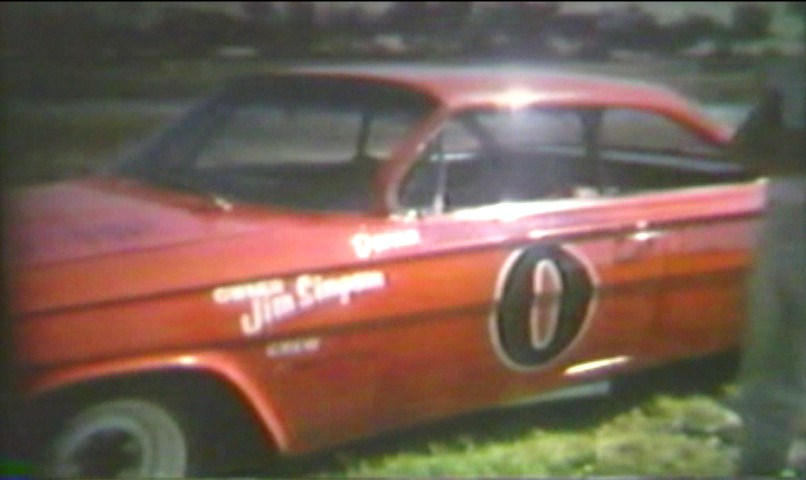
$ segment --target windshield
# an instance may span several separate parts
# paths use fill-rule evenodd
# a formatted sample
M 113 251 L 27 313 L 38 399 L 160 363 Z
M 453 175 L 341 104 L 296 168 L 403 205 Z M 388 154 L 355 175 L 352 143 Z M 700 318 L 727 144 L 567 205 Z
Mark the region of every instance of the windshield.
M 389 159 L 391 153 L 416 123 L 430 111 L 432 104 L 425 96 L 394 86 L 377 82 L 296 76 L 279 76 L 274 78 L 242 80 L 194 110 L 141 152 L 120 165 L 118 173 L 139 178 L 158 185 L 226 196 L 232 198 L 304 209 L 366 211 L 371 203 L 371 185 L 378 166 Z

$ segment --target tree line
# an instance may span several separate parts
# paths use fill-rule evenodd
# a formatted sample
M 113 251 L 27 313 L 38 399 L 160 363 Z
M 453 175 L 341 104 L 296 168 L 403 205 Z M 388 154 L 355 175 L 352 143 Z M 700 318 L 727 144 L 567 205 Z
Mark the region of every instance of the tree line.
M 89 2 L 72 2 L 53 9 L 41 8 L 29 11 L 3 6 L 3 40 L 5 54 L 25 58 L 74 61 L 79 59 L 121 61 L 145 57 L 191 57 L 208 56 L 228 46 L 247 47 L 254 55 L 266 57 L 304 57 L 328 52 L 333 55 L 352 55 L 364 53 L 425 55 L 444 54 L 512 55 L 537 58 L 562 55 L 602 58 L 619 49 L 675 55 L 703 41 L 710 41 L 728 54 L 734 45 L 769 37 L 773 11 L 764 3 L 735 3 L 730 23 L 722 23 L 709 16 L 693 13 L 671 23 L 662 23 L 650 12 L 635 4 L 617 8 L 609 7 L 594 13 L 564 12 L 562 2 L 448 2 L 391 2 L 384 12 L 370 15 L 362 6 L 344 7 L 324 20 L 317 2 L 240 2 L 237 12 L 164 6 L 155 20 L 145 23 L 135 21 L 147 2 L 111 2 L 103 11 Z M 377 39 L 394 37 L 397 48 L 394 52 Z M 804 16 L 803 8 L 799 2 L 790 2 L 790 12 Z

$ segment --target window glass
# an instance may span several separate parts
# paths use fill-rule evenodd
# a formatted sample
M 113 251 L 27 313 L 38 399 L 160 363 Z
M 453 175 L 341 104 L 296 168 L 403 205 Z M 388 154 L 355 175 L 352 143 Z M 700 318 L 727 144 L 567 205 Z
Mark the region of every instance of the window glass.
M 372 204 L 372 187 L 380 163 L 389 159 L 392 149 L 403 142 L 414 126 L 432 111 L 434 104 L 431 99 L 413 91 L 379 82 L 311 77 L 303 75 L 242 79 L 198 106 L 120 166 L 120 173 L 135 176 L 167 188 L 187 190 L 194 193 L 221 195 L 234 199 L 302 209 L 348 211 L 367 211 Z
M 582 124 L 579 112 L 567 109 L 529 109 L 517 110 L 504 109 L 498 110 L 466 112 L 446 122 L 436 139 L 423 149 L 425 154 L 410 172 L 401 189 L 401 201 L 404 206 L 417 208 L 443 204 L 449 209 L 488 205 L 504 201 L 520 201 L 546 198 L 570 189 L 565 188 L 572 179 L 584 153 Z M 444 202 L 434 202 L 434 197 L 444 191 Z
M 420 115 L 407 111 L 385 111 L 372 114 L 366 148 L 366 154 L 377 159 L 386 159 L 392 154 L 392 149 L 396 147 L 400 141 L 410 130 L 420 118 Z
M 429 152 L 412 170 L 403 185 L 401 201 L 405 207 L 443 205 L 448 210 L 507 202 L 612 196 L 737 181 L 746 177 L 742 168 L 721 157 L 720 147 L 709 143 L 684 126 L 658 114 L 627 109 L 589 109 L 534 108 L 518 110 L 489 110 L 464 113 L 447 122 L 440 137 L 442 145 L 435 141 L 425 151 Z
M 582 141 L 582 128 L 578 113 L 570 110 L 550 109 L 525 109 L 512 111 L 487 112 L 478 116 L 479 121 L 503 148 L 510 150 L 529 151 L 536 151 L 544 147 L 553 146 L 579 146 Z
M 474 136 L 459 120 L 455 119 L 448 122 L 443 129 L 441 133 L 441 147 L 447 155 L 449 159 L 461 154 L 465 154 L 475 152 L 479 152 L 482 148 L 482 144 L 479 138 Z
M 683 125 L 669 118 L 653 112 L 627 109 L 611 109 L 603 112 L 598 139 L 600 146 L 598 158 L 600 185 L 620 195 L 737 181 L 745 179 L 746 175 L 742 167 L 724 158 L 720 147 L 708 142 Z
M 611 109 L 604 113 L 599 136 L 599 142 L 604 149 L 637 150 L 676 153 L 684 153 L 694 155 L 713 155 L 718 153 L 718 149 L 711 145 L 691 131 L 670 119 L 654 113 L 627 109 Z
M 337 163 L 350 161 L 355 152 L 357 138 L 362 116 L 358 110 L 351 110 L 283 109 L 273 105 L 247 105 L 231 112 L 200 153 L 197 162 L 198 167 L 224 166 L 273 165 L 288 163 Z

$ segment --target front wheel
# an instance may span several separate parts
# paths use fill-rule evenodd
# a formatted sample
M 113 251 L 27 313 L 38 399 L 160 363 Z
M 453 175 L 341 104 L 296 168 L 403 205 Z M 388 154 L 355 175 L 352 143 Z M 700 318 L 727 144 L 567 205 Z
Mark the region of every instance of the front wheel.
M 188 474 L 188 441 L 187 436 L 175 414 L 161 404 L 146 400 L 133 398 L 121 398 L 92 405 L 80 411 L 63 425 L 57 432 L 45 455 L 43 473 L 51 477 L 155 478 L 164 477 L 178 478 Z

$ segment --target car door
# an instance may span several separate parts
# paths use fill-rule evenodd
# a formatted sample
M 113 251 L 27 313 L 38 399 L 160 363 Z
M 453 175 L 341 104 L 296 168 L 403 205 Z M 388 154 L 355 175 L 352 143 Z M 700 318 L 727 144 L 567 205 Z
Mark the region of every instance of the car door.
M 548 389 L 638 367 L 658 360 L 648 339 L 657 338 L 657 287 L 663 273 L 662 242 L 639 201 L 593 196 L 562 174 L 577 172 L 578 152 L 542 161 L 491 151 L 473 131 L 477 126 L 461 121 L 445 125 L 403 182 L 401 200 L 411 213 L 389 221 L 416 227 L 423 247 L 407 268 L 418 277 L 419 289 L 411 298 L 416 298 L 422 323 L 421 340 L 399 356 L 379 377 L 374 420 L 381 425 L 407 418 L 438 415 L 514 401 Z M 556 111 L 537 121 L 559 121 L 567 129 L 569 118 L 555 119 Z M 576 190 L 556 199 L 548 192 L 552 188 Z M 498 155 L 492 164 L 488 155 Z
M 748 287 L 746 283 L 759 228 L 758 215 L 763 203 L 764 184 L 760 182 L 749 182 L 717 187 L 709 187 L 671 192 L 663 198 L 671 211 L 687 211 L 692 213 L 679 217 L 669 229 L 672 240 L 667 246 L 667 269 L 661 288 L 659 324 L 670 356 L 683 357 L 707 354 L 738 345 L 741 332 Z
M 603 113 L 598 139 L 602 164 L 620 195 L 646 199 L 658 207 L 652 235 L 661 234 L 659 247 L 663 250 L 665 272 L 659 285 L 658 333 L 664 342 L 663 348 L 669 356 L 684 357 L 722 350 L 737 344 L 743 315 L 746 273 L 757 234 L 758 220 L 763 201 L 764 184 L 745 173 L 742 166 L 721 155 L 719 151 L 696 136 L 684 125 L 654 112 L 624 109 L 611 109 Z

